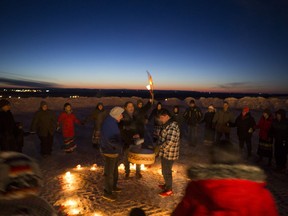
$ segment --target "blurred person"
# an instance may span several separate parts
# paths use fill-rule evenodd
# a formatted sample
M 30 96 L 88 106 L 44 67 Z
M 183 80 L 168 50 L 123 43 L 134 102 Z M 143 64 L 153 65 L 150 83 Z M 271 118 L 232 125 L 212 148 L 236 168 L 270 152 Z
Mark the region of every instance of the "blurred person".
M 180 109 L 178 105 L 174 105 L 176 106 L 173 106 L 172 111 L 172 115 L 173 119 L 177 122 L 180 130 L 180 137 L 184 136 L 183 135 L 183 123 L 184 121 L 183 116 L 180 111 Z
M 279 109 L 276 113 L 276 117 L 272 124 L 272 132 L 274 140 L 274 156 L 276 163 L 276 171 L 283 172 L 285 172 L 287 162 L 288 144 L 288 120 L 286 117 L 286 111 L 283 109 Z
M 230 127 L 234 125 L 235 121 L 234 116 L 232 112 L 229 108 L 229 103 L 226 101 L 224 101 L 223 105 L 223 109 L 216 112 L 213 118 L 213 120 L 212 122 L 215 127 L 216 135 L 216 142 L 219 142 L 221 139 L 223 135 L 226 140 L 230 140 Z
M 244 147 L 244 144 L 246 144 L 247 152 L 247 157 L 248 159 L 251 155 L 252 149 L 252 135 L 254 131 L 256 124 L 254 117 L 252 116 L 248 107 L 244 107 L 242 110 L 242 111 L 235 121 L 235 125 L 237 129 L 237 133 L 239 141 L 239 146 L 241 153 Z
M 238 150 L 228 140 L 222 140 L 211 147 L 210 160 L 211 164 L 196 164 L 188 170 L 188 175 L 191 180 L 186 189 L 185 195 L 177 206 L 172 214 L 174 216 L 215 215 L 224 216 L 228 215 L 247 216 L 261 216 L 265 215 L 270 216 L 277 216 L 278 213 L 275 201 L 272 195 L 266 187 L 266 177 L 264 171 L 258 167 L 248 165 L 241 163 L 241 158 Z
M 159 120 L 158 115 L 162 109 L 162 103 L 160 102 L 159 101 L 156 105 L 156 106 L 152 111 L 149 116 L 149 121 L 153 121 L 153 142 L 156 143 L 157 143 L 158 137 L 159 137 L 159 133 L 161 129 L 161 124 Z
M 120 122 L 119 127 L 120 125 L 121 136 L 124 142 L 123 151 L 123 162 L 125 169 L 125 178 L 128 179 L 130 175 L 130 163 L 128 160 L 128 154 L 130 150 L 130 148 L 134 145 L 136 140 L 140 139 L 139 129 L 138 126 L 136 118 L 134 114 L 135 109 L 134 105 L 131 101 L 127 101 L 124 105 L 124 108 L 123 117 Z M 142 178 L 141 170 L 140 168 L 140 164 L 136 164 L 136 178 L 138 179 Z
M 179 159 L 180 137 L 180 130 L 178 124 L 171 116 L 170 112 L 166 109 L 162 109 L 158 115 L 160 121 L 162 125 L 162 130 L 160 131 L 158 143 L 160 147 L 159 152 L 159 156 L 161 159 L 161 165 L 162 173 L 165 183 L 157 186 L 163 191 L 158 194 L 162 197 L 165 197 L 173 195 L 172 186 L 172 168 L 175 160 Z
M 216 110 L 213 105 L 209 105 L 208 108 L 207 112 L 204 115 L 204 117 L 202 121 L 200 122 L 205 124 L 204 127 L 204 142 L 212 144 L 214 142 L 215 138 L 215 127 L 213 125 L 213 120 Z
M 13 152 L 0 152 L 0 216 L 29 216 L 55 216 L 58 214 L 56 212 L 50 204 L 39 196 L 39 192 L 43 184 L 42 178 L 38 164 L 31 158 L 21 153 Z
M 77 146 L 75 143 L 75 124 L 77 124 L 82 125 L 83 123 L 78 119 L 74 113 L 73 113 L 71 104 L 69 103 L 65 103 L 64 106 L 64 111 L 61 112 L 58 118 L 57 125 L 58 131 L 61 127 L 64 141 L 64 150 L 66 153 L 70 153 L 74 151 L 74 150 Z
M 199 131 L 198 130 L 198 126 L 201 120 L 203 115 L 202 112 L 198 106 L 196 106 L 195 100 L 191 99 L 189 103 L 189 106 L 185 111 L 183 115 L 183 119 L 184 118 L 187 125 L 187 133 L 189 144 L 192 146 L 196 146 L 198 142 L 198 135 Z
M 101 131 L 100 144 L 100 150 L 104 157 L 104 191 L 103 198 L 104 198 L 110 201 L 115 201 L 117 197 L 112 192 L 119 192 L 122 190 L 117 187 L 118 177 L 118 165 L 119 155 L 121 154 L 123 147 L 122 139 L 120 134 L 119 125 L 118 125 L 123 116 L 124 109 L 120 107 L 113 107 L 104 121 L 102 127 Z
M 11 111 L 11 105 L 9 101 L 5 99 L 1 99 L 0 102 L 0 151 L 11 151 L 22 152 L 23 144 L 24 140 L 23 137 L 24 133 L 22 129 L 22 125 L 18 122 L 19 123 L 15 122 L 13 115 Z
M 35 113 L 31 124 L 31 130 L 30 128 L 31 133 L 37 133 L 40 140 L 40 145 L 41 149 L 40 151 L 41 155 L 45 157 L 49 155 L 51 155 L 54 137 L 54 135 L 57 125 L 57 119 L 55 114 L 54 111 L 50 110 L 46 101 L 41 101 L 39 110 Z
M 263 157 L 267 157 L 268 159 L 268 165 L 270 166 L 271 164 L 273 152 L 273 138 L 271 128 L 273 120 L 273 117 L 270 110 L 269 109 L 265 109 L 262 114 L 262 115 L 257 124 L 255 127 L 255 129 L 259 129 L 259 141 L 258 146 L 257 153 L 259 157 L 258 162 L 262 161 Z
M 146 130 L 146 126 L 148 122 L 148 112 L 152 106 L 152 99 L 149 99 L 145 105 L 143 105 L 143 101 L 140 99 L 138 100 L 137 101 L 137 106 L 135 107 L 134 114 L 135 117 L 138 125 L 139 134 L 141 138 L 144 138 L 144 135 Z
M 104 120 L 108 115 L 109 114 L 107 110 L 106 111 L 102 102 L 99 102 L 96 106 L 95 110 L 92 113 L 88 118 L 86 118 L 85 122 L 90 121 L 88 120 L 93 120 L 94 122 L 94 126 L 93 130 L 92 141 L 93 147 L 99 147 L 99 143 L 101 134 L 101 128 L 104 121 Z

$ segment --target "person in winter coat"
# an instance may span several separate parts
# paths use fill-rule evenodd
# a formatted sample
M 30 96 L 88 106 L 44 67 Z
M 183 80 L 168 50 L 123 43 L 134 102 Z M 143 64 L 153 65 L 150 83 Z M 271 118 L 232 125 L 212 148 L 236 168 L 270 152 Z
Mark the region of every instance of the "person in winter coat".
M 38 195 L 43 185 L 43 181 L 39 166 L 33 159 L 21 153 L 8 151 L 6 152 L 0 152 L 0 216 L 5 216 L 54 216 L 58 215 L 54 208 L 45 200 Z
M 171 113 L 166 109 L 162 109 L 158 115 L 160 121 L 162 125 L 162 128 L 160 132 L 159 137 L 158 144 L 160 148 L 159 151 L 159 156 L 161 159 L 161 165 L 162 173 L 165 183 L 157 186 L 163 191 L 158 194 L 162 197 L 167 197 L 173 195 L 172 186 L 173 182 L 172 181 L 172 168 L 175 160 L 179 159 L 180 143 L 180 130 L 178 125 L 176 121 L 172 117 Z
M 214 142 L 215 138 L 215 129 L 212 122 L 216 111 L 213 105 L 209 105 L 208 107 L 208 111 L 204 114 L 204 117 L 202 121 L 200 122 L 205 124 L 204 127 L 204 142 L 208 144 L 208 143 L 211 144 Z
M 160 102 L 159 101 L 156 105 L 156 106 L 152 111 L 149 116 L 149 119 L 147 120 L 151 121 L 152 119 L 153 123 L 153 142 L 156 143 L 158 139 L 160 130 L 161 130 L 161 124 L 158 118 L 158 115 L 162 109 L 162 103 Z
M 123 153 L 123 163 L 125 167 L 125 178 L 128 179 L 130 175 L 130 163 L 128 160 L 128 154 L 130 150 L 130 148 L 134 145 L 136 140 L 141 138 L 140 137 L 139 130 L 136 118 L 134 114 L 135 109 L 134 108 L 134 104 L 130 101 L 129 101 L 125 103 L 124 108 L 123 117 L 120 122 L 119 127 L 121 132 L 121 136 L 123 140 L 124 144 Z M 139 164 L 137 164 L 136 167 L 136 178 L 138 179 L 142 178 L 141 170 Z
M 41 101 L 39 110 L 35 113 L 31 124 L 31 130 L 30 128 L 31 133 L 37 133 L 39 137 L 40 141 L 41 150 L 40 151 L 41 155 L 45 157 L 51 154 L 54 137 L 54 135 L 57 125 L 57 119 L 55 114 L 52 110 L 48 109 L 48 105 L 45 101 Z
M 67 153 L 73 152 L 74 150 L 77 146 L 75 143 L 75 124 L 83 125 L 82 124 L 82 122 L 78 119 L 74 113 L 73 113 L 71 104 L 69 103 L 65 103 L 64 106 L 64 111 L 59 115 L 57 124 L 58 126 L 58 128 L 62 128 L 62 133 L 64 141 L 64 151 Z
M 212 215 L 223 216 L 233 215 L 242 216 L 277 216 L 278 213 L 275 201 L 272 195 L 266 187 L 266 177 L 264 171 L 257 167 L 244 164 L 241 163 L 239 151 L 227 140 L 221 140 L 220 143 L 213 145 L 210 158 L 211 162 L 210 164 L 196 164 L 188 170 L 188 175 L 191 180 L 186 189 L 185 195 L 177 206 L 172 214 L 174 216 L 208 216 Z
M 276 119 L 273 121 L 272 126 L 272 132 L 274 140 L 274 155 L 276 163 L 276 171 L 281 172 L 285 172 L 287 162 L 288 144 L 288 120 L 286 117 L 286 111 L 283 109 L 279 109 L 276 113 Z
M 199 134 L 198 130 L 198 126 L 201 121 L 203 115 L 202 112 L 198 106 L 196 106 L 195 102 L 193 99 L 189 102 L 189 106 L 185 111 L 183 115 L 184 118 L 186 122 L 188 131 L 187 130 L 188 136 L 188 141 L 189 141 L 191 146 L 196 146 L 198 141 L 198 134 Z
M 139 131 L 139 134 L 141 138 L 144 138 L 145 131 L 146 129 L 146 125 L 148 122 L 148 112 L 150 109 L 152 105 L 152 99 L 149 99 L 147 103 L 144 105 L 143 106 L 143 102 L 140 98 L 138 101 L 137 99 L 137 106 L 136 106 L 134 111 L 134 115 L 136 119 Z
M 96 106 L 95 110 L 93 112 L 85 121 L 86 122 L 91 119 L 94 121 L 94 126 L 93 130 L 92 141 L 93 147 L 99 147 L 99 143 L 101 134 L 101 128 L 104 121 L 104 120 L 108 115 L 109 114 L 107 110 L 106 111 L 102 102 L 99 102 Z
M 104 121 L 101 129 L 100 146 L 100 150 L 104 157 L 104 191 L 103 198 L 104 198 L 110 201 L 115 201 L 117 197 L 112 192 L 119 192 L 122 190 L 117 187 L 118 177 L 118 164 L 119 156 L 122 152 L 123 144 L 118 124 L 123 117 L 124 108 L 119 107 L 112 108 L 107 117 Z
M 22 152 L 23 142 L 24 142 L 23 137 L 24 132 L 23 134 L 22 126 L 18 123 L 15 122 L 13 115 L 11 112 L 11 105 L 9 101 L 5 99 L 1 99 L 0 102 L 0 151 L 11 151 Z
M 235 125 L 237 129 L 237 133 L 239 141 L 239 146 L 241 153 L 244 147 L 244 144 L 246 144 L 247 151 L 247 155 L 248 159 L 251 155 L 252 149 L 252 141 L 251 141 L 254 130 L 256 123 L 254 117 L 250 114 L 249 109 L 248 107 L 244 107 L 242 110 L 241 114 L 237 117 L 235 121 Z
M 255 129 L 259 129 L 259 142 L 258 146 L 257 153 L 259 156 L 258 162 L 262 161 L 263 157 L 267 157 L 268 159 L 268 165 L 270 166 L 271 164 L 273 152 L 273 139 L 272 132 L 271 128 L 273 120 L 273 117 L 270 110 L 269 109 L 265 109 L 255 128 Z
M 226 101 L 224 101 L 222 110 L 216 112 L 213 118 L 213 125 L 215 126 L 216 136 L 216 142 L 218 142 L 222 139 L 223 134 L 226 140 L 230 140 L 230 128 L 235 122 L 234 116 L 232 112 L 229 109 L 229 103 Z
M 174 105 L 176 106 L 173 106 L 171 116 L 172 114 L 172 117 L 178 124 L 180 131 L 180 137 L 184 136 L 183 135 L 183 124 L 184 120 L 183 118 L 183 114 L 181 114 L 180 109 L 178 105 Z

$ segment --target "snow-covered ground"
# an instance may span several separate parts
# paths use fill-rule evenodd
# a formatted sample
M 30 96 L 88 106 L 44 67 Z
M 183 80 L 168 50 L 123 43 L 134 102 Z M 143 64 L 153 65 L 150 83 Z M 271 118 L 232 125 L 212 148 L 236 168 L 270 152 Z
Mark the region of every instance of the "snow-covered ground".
M 208 146 L 201 144 L 195 147 L 189 146 L 184 138 L 181 142 L 180 159 L 174 164 L 173 171 L 173 185 L 174 195 L 166 198 L 161 198 L 158 194 L 160 191 L 158 184 L 163 182 L 160 168 L 159 159 L 157 159 L 155 165 L 142 171 L 143 178 L 138 180 L 134 176 L 133 170 L 130 179 L 124 181 L 124 171 L 120 166 L 119 185 L 124 191 L 118 193 L 118 201 L 110 202 L 101 198 L 103 191 L 103 160 L 98 150 L 92 147 L 91 141 L 91 137 L 93 126 L 91 122 L 83 126 L 76 126 L 77 143 L 78 147 L 76 151 L 70 154 L 66 154 L 61 150 L 62 140 L 61 134 L 56 133 L 52 157 L 42 158 L 39 154 L 39 141 L 37 135 L 32 135 L 25 137 L 24 153 L 29 155 L 38 160 L 43 172 L 44 180 L 44 186 L 42 190 L 41 195 L 53 205 L 69 215 L 128 215 L 129 211 L 134 207 L 140 207 L 144 209 L 147 215 L 169 215 L 182 198 L 186 185 L 189 180 L 186 175 L 187 168 L 194 163 L 204 163 L 208 161 L 207 154 Z M 103 102 L 107 109 L 117 105 L 122 106 L 126 101 L 130 100 L 135 102 L 140 98 L 135 97 L 129 98 L 110 97 L 104 98 L 91 98 L 90 97 L 73 99 L 67 98 L 47 98 L 45 99 L 52 110 L 59 114 L 65 102 L 71 103 L 75 113 L 79 119 L 83 119 L 91 113 L 98 102 Z M 266 99 L 261 97 L 255 98 L 246 97 L 241 99 L 227 98 L 236 117 L 240 112 L 240 109 L 244 106 L 248 106 L 252 109 L 251 113 L 255 118 L 257 122 L 260 117 L 261 110 L 268 107 L 275 111 L 280 108 L 288 109 L 288 100 L 273 98 Z M 28 132 L 34 112 L 39 108 L 41 98 L 33 98 L 19 99 L 13 98 L 9 99 L 12 104 L 12 111 L 16 121 L 23 122 L 24 129 Z M 216 98 L 201 98 L 195 101 L 204 111 L 207 106 L 211 104 L 218 108 L 222 107 L 223 100 Z M 183 101 L 176 98 L 171 98 L 162 102 L 164 106 L 171 110 L 173 105 L 179 105 L 182 112 L 191 98 L 187 98 Z M 257 133 L 255 133 L 253 139 L 254 147 L 253 151 L 255 155 L 257 140 Z M 237 143 L 235 128 L 232 132 L 232 140 Z M 203 138 L 203 128 L 201 127 L 199 133 Z M 79 164 L 81 168 L 75 168 Z

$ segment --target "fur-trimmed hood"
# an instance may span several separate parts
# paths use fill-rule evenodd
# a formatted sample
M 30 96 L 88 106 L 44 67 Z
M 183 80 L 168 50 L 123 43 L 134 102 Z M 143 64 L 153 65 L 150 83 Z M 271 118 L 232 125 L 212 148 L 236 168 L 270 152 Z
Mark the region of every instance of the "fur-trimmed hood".
M 219 179 L 237 179 L 248 180 L 258 182 L 265 182 L 266 176 L 263 170 L 255 166 L 251 166 L 243 164 L 228 165 L 226 164 L 199 164 L 192 166 L 188 171 L 188 177 L 193 181 L 198 180 Z

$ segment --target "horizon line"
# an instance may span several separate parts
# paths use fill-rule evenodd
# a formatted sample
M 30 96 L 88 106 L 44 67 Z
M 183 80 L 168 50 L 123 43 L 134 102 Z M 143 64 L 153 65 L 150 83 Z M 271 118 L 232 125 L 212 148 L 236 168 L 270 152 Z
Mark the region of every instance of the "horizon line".
M 143 89 L 127 88 L 88 88 L 82 87 L 84 88 L 75 87 L 77 88 L 69 87 L 50 87 L 46 88 L 42 87 L 32 87 L 34 88 L 28 87 L 1 87 L 0 89 L 4 90 L 5 89 L 39 89 L 43 90 L 58 89 L 65 89 L 67 90 L 69 89 L 73 90 L 71 89 L 77 90 L 75 89 L 84 90 L 116 90 L 114 91 L 120 90 L 139 91 L 148 91 L 147 89 Z M 267 94 L 272 95 L 288 95 L 288 93 L 284 93 L 276 92 L 272 93 L 264 92 L 234 92 L 228 91 L 230 92 L 222 91 L 205 91 L 189 90 L 169 89 L 154 89 L 154 92 L 159 91 L 169 91 L 188 92 L 200 93 L 217 94 L 254 94 L 263 95 Z

